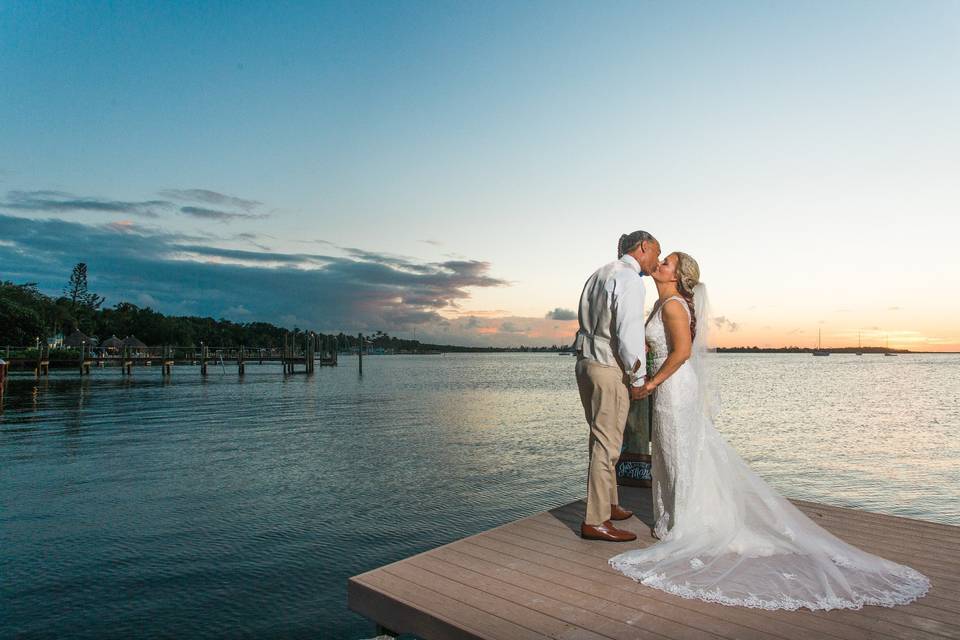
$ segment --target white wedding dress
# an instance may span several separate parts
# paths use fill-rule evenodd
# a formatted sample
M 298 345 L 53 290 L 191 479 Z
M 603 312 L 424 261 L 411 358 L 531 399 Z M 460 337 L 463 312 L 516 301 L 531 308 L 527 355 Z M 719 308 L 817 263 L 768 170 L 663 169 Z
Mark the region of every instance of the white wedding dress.
M 750 469 L 714 427 L 711 411 L 706 406 L 697 364 L 692 357 L 659 386 L 653 397 L 652 456 L 654 530 L 660 541 L 648 547 L 624 552 L 609 560 L 614 568 L 638 582 L 680 596 L 724 604 L 769 609 L 858 609 L 865 605 L 891 606 L 908 603 L 926 594 L 930 580 L 918 571 L 860 550 L 818 526 Z M 668 346 L 659 306 L 648 320 L 647 339 L 655 356 L 655 371 L 666 359 Z M 701 304 L 694 297 L 699 329 L 706 330 L 706 317 L 701 321 Z

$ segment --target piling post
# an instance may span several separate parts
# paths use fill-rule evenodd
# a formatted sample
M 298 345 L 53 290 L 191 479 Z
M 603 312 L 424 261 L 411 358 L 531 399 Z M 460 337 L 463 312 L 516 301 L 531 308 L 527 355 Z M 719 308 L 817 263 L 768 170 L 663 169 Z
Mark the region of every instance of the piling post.
M 315 333 L 311 333 L 309 338 L 308 367 L 308 373 L 310 374 L 314 373 L 315 363 L 316 344 L 317 336 Z
M 207 346 L 201 342 L 201 375 L 206 376 L 207 374 Z
M 358 353 L 359 375 L 362 376 L 363 374 L 363 342 L 362 333 L 358 333 Z

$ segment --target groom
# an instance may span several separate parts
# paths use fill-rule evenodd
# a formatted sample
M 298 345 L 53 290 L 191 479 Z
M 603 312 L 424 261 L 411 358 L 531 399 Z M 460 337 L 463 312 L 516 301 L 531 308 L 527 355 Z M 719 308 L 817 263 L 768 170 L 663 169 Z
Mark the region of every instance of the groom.
M 618 259 L 598 269 L 587 281 L 582 291 L 579 308 L 579 329 L 573 346 L 577 353 L 576 376 L 581 399 L 590 429 L 586 516 L 581 525 L 582 538 L 612 541 L 636 540 L 636 534 L 615 527 L 610 520 L 624 520 L 634 515 L 619 506 L 615 468 L 622 448 L 623 434 L 631 399 L 641 399 L 645 375 L 644 288 L 641 276 L 653 273 L 659 265 L 660 244 L 645 230 L 622 235 L 618 245 Z

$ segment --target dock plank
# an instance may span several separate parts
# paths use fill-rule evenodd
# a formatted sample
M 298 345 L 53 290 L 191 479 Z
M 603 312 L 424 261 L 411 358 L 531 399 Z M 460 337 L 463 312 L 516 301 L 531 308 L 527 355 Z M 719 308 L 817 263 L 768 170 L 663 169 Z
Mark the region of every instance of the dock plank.
M 503 597 L 503 589 L 497 589 L 493 581 L 481 581 L 471 584 L 449 579 L 444 575 L 423 569 L 410 563 L 393 565 L 390 569 L 390 573 L 401 576 L 422 586 L 433 585 L 440 591 L 448 594 L 459 602 L 468 603 L 475 608 L 509 621 L 517 626 L 532 630 L 552 638 L 578 637 L 587 640 L 606 640 L 607 636 L 585 630 L 577 622 L 576 618 L 565 620 L 528 606 L 534 600 L 529 597 L 525 598 L 526 602 L 518 603 L 509 597 Z
M 554 585 L 562 585 L 567 598 L 577 601 L 596 603 L 597 610 L 609 612 L 611 608 L 598 604 L 604 601 L 620 605 L 628 620 L 632 620 L 642 612 L 658 618 L 657 625 L 669 624 L 663 631 L 668 637 L 686 637 L 685 630 L 676 628 L 677 620 L 683 619 L 683 626 L 725 637 L 736 637 L 745 639 L 768 638 L 768 634 L 747 626 L 727 621 L 689 609 L 683 609 L 673 612 L 673 604 L 664 600 L 656 601 L 638 597 L 632 592 L 607 583 L 608 575 L 602 572 L 592 580 L 573 573 L 565 573 L 537 563 L 535 558 L 527 559 L 492 550 L 472 542 L 446 549 L 437 549 L 439 553 L 455 562 L 463 562 L 468 558 L 482 571 L 509 569 L 540 580 L 544 588 L 552 589 Z M 810 634 L 804 630 L 795 635 L 779 635 L 779 637 L 807 640 Z M 532 555 L 528 551 L 524 553 L 528 558 Z
M 625 637 L 633 637 L 637 629 L 630 629 L 629 625 L 636 625 L 661 637 L 688 640 L 720 637 L 708 630 L 686 625 L 678 629 L 669 619 L 657 614 L 656 610 L 626 606 L 615 600 L 598 597 L 587 591 L 579 591 L 559 582 L 543 579 L 531 573 L 520 571 L 497 562 L 492 562 L 462 553 L 453 548 L 442 548 L 437 550 L 437 557 L 459 567 L 506 582 L 516 587 L 554 599 L 570 607 L 607 617 L 612 621 L 628 625 L 627 629 L 615 628 L 619 638 L 624 631 L 628 632 Z M 595 629 L 604 626 L 609 620 L 592 616 L 583 616 L 587 622 L 593 622 Z
M 606 561 L 623 550 L 657 543 L 649 534 L 652 511 L 649 488 L 621 487 L 621 503 L 638 514 L 621 525 L 638 533 L 638 541 L 625 545 L 583 540 L 577 535 L 585 504 L 580 500 L 532 515 L 354 576 L 348 583 L 348 607 L 387 628 L 431 640 L 465 639 L 596 640 L 622 639 L 681 640 L 761 639 L 800 640 L 811 638 L 865 640 L 870 638 L 928 640 L 960 637 L 960 527 L 800 500 L 791 500 L 806 515 L 839 538 L 870 552 L 913 567 L 931 577 L 932 587 L 927 596 L 912 604 L 890 608 L 870 606 L 858 610 L 810 611 L 770 611 L 729 606 L 678 597 L 637 583 L 613 570 Z
M 382 572 L 359 578 L 352 578 L 348 584 L 348 597 L 354 610 L 374 620 L 390 630 L 400 633 L 413 633 L 425 638 L 448 640 L 456 640 L 462 638 L 495 638 L 499 640 L 547 640 L 550 636 L 516 625 L 497 616 L 463 603 L 456 599 L 438 591 L 422 587 L 386 572 Z

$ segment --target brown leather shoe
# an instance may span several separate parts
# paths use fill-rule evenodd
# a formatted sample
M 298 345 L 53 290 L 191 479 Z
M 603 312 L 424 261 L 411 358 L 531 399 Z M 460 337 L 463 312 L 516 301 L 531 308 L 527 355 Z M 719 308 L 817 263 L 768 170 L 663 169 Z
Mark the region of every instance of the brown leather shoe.
M 610 519 L 616 521 L 625 520 L 633 516 L 633 512 L 629 510 L 621 508 L 619 505 L 615 505 L 611 504 L 611 515 Z
M 585 539 L 602 540 L 606 541 L 619 542 L 630 541 L 635 540 L 637 536 L 632 532 L 616 528 L 609 519 L 600 525 L 589 525 L 584 522 L 581 523 L 581 537 Z

